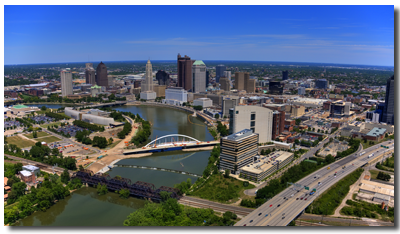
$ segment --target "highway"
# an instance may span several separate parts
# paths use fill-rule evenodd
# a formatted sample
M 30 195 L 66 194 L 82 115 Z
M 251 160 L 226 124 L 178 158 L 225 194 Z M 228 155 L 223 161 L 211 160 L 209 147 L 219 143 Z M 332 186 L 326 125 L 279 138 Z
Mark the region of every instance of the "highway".
M 341 179 L 367 163 L 372 159 L 377 157 L 386 152 L 394 149 L 393 141 L 387 141 L 376 146 L 370 147 L 365 150 L 361 150 L 362 147 L 355 153 L 333 163 L 322 168 L 297 182 L 296 184 L 299 184 L 303 187 L 297 187 L 292 185 L 268 201 L 237 223 L 234 226 L 285 226 L 296 217 L 309 205 L 318 197 L 319 193 L 322 193 Z M 317 188 L 317 192 L 313 195 L 309 195 L 313 188 Z M 389 149 L 385 149 L 379 146 L 382 144 L 389 146 Z M 303 186 L 308 186 L 310 190 L 305 190 Z M 370 158 L 367 156 L 373 153 L 376 153 Z M 360 152 L 366 152 L 361 157 Z M 321 182 L 320 186 L 317 182 Z M 341 168 L 347 166 L 343 169 Z

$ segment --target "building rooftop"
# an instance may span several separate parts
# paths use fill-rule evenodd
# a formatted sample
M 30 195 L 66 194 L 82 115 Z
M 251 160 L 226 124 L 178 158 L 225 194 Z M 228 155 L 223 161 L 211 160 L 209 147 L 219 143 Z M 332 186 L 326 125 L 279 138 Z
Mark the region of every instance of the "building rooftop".
M 31 172 L 23 170 L 24 171 L 20 171 L 20 175 L 21 174 L 25 177 L 31 176 L 33 174 Z
M 367 136 L 374 136 L 372 137 L 379 136 L 385 134 L 386 130 L 387 129 L 383 128 L 374 127 L 372 130 L 367 133 Z
M 284 161 L 285 160 L 293 155 L 294 154 L 289 152 L 283 151 L 276 151 L 267 156 L 261 156 L 261 158 L 251 165 L 248 165 L 240 169 L 253 173 L 258 174 L 266 171 L 277 164 Z
M 238 132 L 225 137 L 223 137 L 223 139 L 235 141 L 237 141 L 253 134 L 253 131 L 249 129 L 245 129 L 243 130 Z
M 192 64 L 195 65 L 204 65 L 205 66 L 204 62 L 201 60 L 197 60 Z
M 12 108 L 18 109 L 29 108 L 28 106 L 24 105 L 14 105 Z
M 28 165 L 24 166 L 21 168 L 29 170 L 30 171 L 39 170 L 39 167 L 38 167 L 31 165 Z
M 362 184 L 360 188 L 362 190 L 371 191 L 369 192 L 377 193 L 394 197 L 394 186 L 389 185 L 381 183 L 371 181 L 367 180 L 362 180 L 361 182 Z

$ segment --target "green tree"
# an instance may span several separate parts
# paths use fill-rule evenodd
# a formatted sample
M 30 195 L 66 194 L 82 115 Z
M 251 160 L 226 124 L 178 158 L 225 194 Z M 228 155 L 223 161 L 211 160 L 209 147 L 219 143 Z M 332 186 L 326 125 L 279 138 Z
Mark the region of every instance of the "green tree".
M 127 199 L 129 197 L 130 193 L 131 192 L 127 189 L 121 189 L 119 192 L 120 197 L 123 198 Z
M 220 115 L 219 114 L 215 114 L 214 118 L 215 116 L 215 119 L 219 119 L 220 117 Z
M 65 169 L 63 173 L 61 175 L 61 179 L 62 183 L 67 184 L 69 182 L 70 178 L 70 177 L 69 173 L 67 169 Z
M 225 178 L 229 178 L 230 171 L 228 170 L 230 169 L 226 169 L 224 175 Z

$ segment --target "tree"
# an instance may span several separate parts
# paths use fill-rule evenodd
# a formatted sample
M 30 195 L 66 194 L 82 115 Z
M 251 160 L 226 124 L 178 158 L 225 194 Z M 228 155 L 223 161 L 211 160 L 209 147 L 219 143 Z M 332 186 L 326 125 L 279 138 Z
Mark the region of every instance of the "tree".
M 108 143 L 109 145 L 113 143 L 113 138 L 111 136 L 108 140 Z
M 131 192 L 127 189 L 121 189 L 119 192 L 121 198 L 123 198 L 127 199 L 129 197 L 130 193 Z
M 99 182 L 97 186 L 97 191 L 98 195 L 103 195 L 109 192 L 108 191 L 107 185 L 101 185 Z
M 69 173 L 67 169 L 65 169 L 63 173 L 61 175 L 61 181 L 65 184 L 67 184 L 69 182 L 70 178 L 70 177 Z
M 219 119 L 220 117 L 220 115 L 219 114 L 215 114 L 214 118 L 215 116 L 215 119 Z
M 225 178 L 229 178 L 230 171 L 228 170 L 230 169 L 226 169 L 224 175 Z
M 295 122 L 296 125 L 300 125 L 301 121 L 301 119 L 296 119 Z
M 41 109 L 42 111 L 46 111 L 47 110 L 46 106 L 42 106 Z

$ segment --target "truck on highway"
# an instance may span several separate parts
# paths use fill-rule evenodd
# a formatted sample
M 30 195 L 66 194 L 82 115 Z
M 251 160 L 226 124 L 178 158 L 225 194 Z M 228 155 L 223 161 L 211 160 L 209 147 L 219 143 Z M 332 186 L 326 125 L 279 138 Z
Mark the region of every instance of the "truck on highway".
M 364 152 L 362 152 L 361 154 L 360 152 L 360 156 L 366 153 Z
M 375 155 L 374 154 L 374 153 L 371 154 L 367 157 L 370 158 Z
M 331 167 L 326 168 L 329 170 L 330 168 Z
M 313 191 L 309 194 L 312 195 L 316 192 Z

